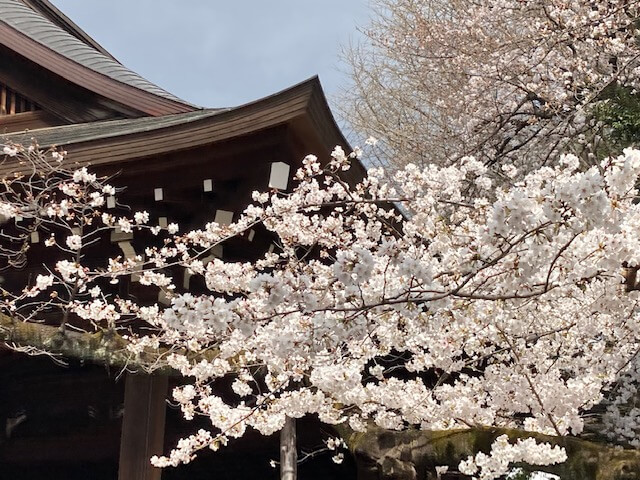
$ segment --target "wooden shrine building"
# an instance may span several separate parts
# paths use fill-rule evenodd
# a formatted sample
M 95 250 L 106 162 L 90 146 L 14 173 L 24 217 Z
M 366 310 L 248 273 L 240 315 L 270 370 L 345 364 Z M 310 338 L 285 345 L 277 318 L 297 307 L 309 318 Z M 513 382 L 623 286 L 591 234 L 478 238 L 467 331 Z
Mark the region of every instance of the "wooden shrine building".
M 235 108 L 201 108 L 180 99 L 125 67 L 47 0 L 0 0 L 0 138 L 27 145 L 34 140 L 42 147 L 56 146 L 66 150 L 70 161 L 87 164 L 100 173 L 116 175 L 114 184 L 128 187 L 117 201 L 151 213 L 151 223 L 178 222 L 183 230 L 200 227 L 207 221 L 230 222 L 250 201 L 252 191 L 286 187 L 289 177 L 306 154 L 328 155 L 335 145 L 348 145 L 333 119 L 317 77 L 278 93 Z M 148 457 L 171 449 L 179 437 L 193 430 L 166 401 L 169 387 L 177 380 L 159 376 L 121 375 L 120 371 L 71 359 L 67 367 L 56 366 L 49 358 L 29 357 L 0 347 L 0 479 L 22 480 L 90 479 L 148 480 L 160 478 L 161 472 L 149 466 Z M 162 479 L 238 478 L 276 478 L 276 471 L 269 468 L 268 459 L 277 457 L 277 439 L 250 436 L 225 452 L 207 455 L 188 466 L 162 472 Z M 235 239 L 220 252 L 226 259 L 247 260 L 269 248 L 271 240 L 266 233 Z M 112 241 L 113 252 L 142 249 L 143 243 L 136 238 Z M 304 474 L 304 478 L 333 478 L 353 476 L 320 469 L 316 475 Z M 6 273 L 7 282 L 17 275 L 24 279 L 35 268 L 30 264 L 21 272 Z M 12 174 L 10 163 L 2 163 L 0 173 L 3 177 Z M 349 174 L 352 180 L 364 173 L 358 164 Z

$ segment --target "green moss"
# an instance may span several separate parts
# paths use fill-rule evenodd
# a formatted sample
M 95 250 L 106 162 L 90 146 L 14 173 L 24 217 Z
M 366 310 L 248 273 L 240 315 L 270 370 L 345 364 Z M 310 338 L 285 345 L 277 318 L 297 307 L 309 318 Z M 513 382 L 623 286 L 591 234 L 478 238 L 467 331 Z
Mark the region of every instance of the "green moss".
M 460 461 L 480 451 L 488 452 L 496 437 L 505 434 L 513 441 L 519 438 L 533 437 L 538 441 L 562 446 L 567 450 L 568 460 L 563 464 L 547 466 L 539 466 L 515 465 L 523 470 L 522 479 L 526 479 L 528 474 L 535 471 L 545 471 L 558 475 L 564 480 L 640 480 L 640 450 L 619 450 L 605 443 L 601 444 L 571 437 L 558 437 L 511 429 L 486 428 L 446 431 L 426 431 L 410 430 L 402 432 L 391 432 L 375 427 L 364 433 L 356 433 L 344 426 L 338 426 L 337 430 L 347 443 L 359 463 L 362 462 L 367 474 L 361 478 L 385 479 L 384 466 L 394 465 L 389 471 L 404 471 L 431 472 L 437 465 L 447 465 L 453 468 L 457 467 Z

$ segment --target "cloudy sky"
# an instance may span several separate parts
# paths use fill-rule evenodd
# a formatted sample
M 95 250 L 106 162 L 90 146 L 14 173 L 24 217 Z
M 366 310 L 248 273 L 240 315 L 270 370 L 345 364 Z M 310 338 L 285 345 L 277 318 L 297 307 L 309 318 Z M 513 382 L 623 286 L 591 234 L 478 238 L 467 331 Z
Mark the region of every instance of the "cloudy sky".
M 341 46 L 361 38 L 355 27 L 366 25 L 369 17 L 368 0 L 97 0 L 52 0 L 55 5 L 125 65 L 179 97 L 205 107 L 235 106 L 268 95 L 317 74 L 330 98 L 348 83 L 338 56 Z

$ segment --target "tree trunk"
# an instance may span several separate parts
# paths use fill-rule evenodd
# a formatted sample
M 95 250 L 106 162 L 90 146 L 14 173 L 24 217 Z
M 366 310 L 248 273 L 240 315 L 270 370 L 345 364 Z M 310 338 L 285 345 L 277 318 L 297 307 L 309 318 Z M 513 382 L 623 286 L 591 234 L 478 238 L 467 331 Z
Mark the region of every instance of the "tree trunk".
M 286 417 L 285 424 L 280 433 L 280 480 L 297 480 L 297 450 L 296 429 L 295 418 Z

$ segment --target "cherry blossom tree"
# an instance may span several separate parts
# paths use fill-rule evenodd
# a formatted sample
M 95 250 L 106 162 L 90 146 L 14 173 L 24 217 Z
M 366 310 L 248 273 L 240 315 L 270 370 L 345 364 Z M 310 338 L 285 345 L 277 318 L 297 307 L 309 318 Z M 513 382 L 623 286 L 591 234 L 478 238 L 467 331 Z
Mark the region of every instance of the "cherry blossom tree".
M 583 472 L 583 478 L 636 478 L 640 458 L 636 452 L 639 428 L 636 400 L 640 327 L 637 272 L 639 265 L 640 207 L 635 186 L 640 174 L 640 151 L 630 150 L 581 170 L 579 157 L 569 154 L 523 175 L 512 165 L 503 174 L 520 179 L 511 186 L 494 186 L 488 167 L 470 156 L 453 166 L 407 166 L 396 173 L 393 187 L 385 183 L 382 169 L 372 169 L 361 183 L 350 187 L 341 177 L 352 157 L 337 147 L 327 163 L 308 155 L 296 176 L 292 192 L 254 193 L 254 201 L 232 225 L 206 224 L 201 230 L 179 233 L 178 226 L 150 226 L 147 212 L 120 215 L 102 210 L 114 188 L 84 168 L 66 170 L 63 154 L 4 144 L 5 161 L 16 161 L 21 174 L 3 180 L 0 209 L 4 219 L 2 253 L 8 272 L 29 257 L 29 243 L 35 233 L 44 237 L 46 247 L 57 251 L 30 282 L 4 292 L 1 336 L 16 348 L 80 356 L 117 365 L 177 371 L 189 381 L 171 393 L 187 419 L 206 415 L 211 426 L 180 441 L 168 455 L 151 460 L 164 467 L 192 461 L 201 448 L 220 449 L 252 428 L 265 435 L 280 431 L 289 419 L 312 415 L 333 426 L 360 461 L 362 478 L 414 478 L 422 472 L 439 475 L 447 469 L 483 479 L 499 478 L 515 465 L 528 464 L 549 472 Z M 229 262 L 211 255 L 212 248 L 259 226 L 272 233 L 275 245 L 254 262 Z M 89 261 L 103 234 L 145 231 L 156 236 L 142 255 L 102 256 L 102 262 Z M 141 302 L 119 295 L 112 285 L 132 279 L 161 293 L 166 302 Z M 599 427 L 600 445 L 579 438 L 590 428 L 588 420 L 603 405 L 607 408 Z M 184 275 L 203 277 L 207 291 L 199 293 L 182 289 Z M 222 395 L 220 384 L 230 382 L 233 395 Z M 148 329 L 131 329 L 130 321 L 144 322 Z
M 562 153 L 573 152 L 586 164 L 590 165 L 634 141 L 638 133 L 637 94 L 640 52 L 638 41 L 639 1 L 630 0 L 374 0 L 374 20 L 363 30 L 367 40 L 347 50 L 346 59 L 350 66 L 353 86 L 342 98 L 344 117 L 357 131 L 381 139 L 381 159 L 392 164 L 425 164 L 435 161 L 446 166 L 470 154 L 486 164 L 516 164 L 526 170 L 547 164 Z
M 3 179 L 0 189 L 0 267 L 5 269 L 0 338 L 10 347 L 24 352 L 77 357 L 127 368 L 176 371 L 188 381 L 171 393 L 186 419 L 207 416 L 211 426 L 184 439 L 153 464 L 166 467 L 192 461 L 201 448 L 219 449 L 251 429 L 267 435 L 291 425 L 290 420 L 309 415 L 333 426 L 342 438 L 326 444 L 340 462 L 342 441 L 358 459 L 361 478 L 416 478 L 456 472 L 481 479 L 500 478 L 516 464 L 578 478 L 610 479 L 637 478 L 640 412 L 636 406 L 639 376 L 638 249 L 640 218 L 636 186 L 640 170 L 640 151 L 629 149 L 609 155 L 629 143 L 637 130 L 633 110 L 638 79 L 637 1 L 547 0 L 378 0 L 380 15 L 369 32 L 373 46 L 351 53 L 357 82 L 348 116 L 355 127 L 379 137 L 383 156 L 400 164 L 389 185 L 382 169 L 372 169 L 361 183 L 351 187 L 341 179 L 352 157 L 337 147 L 329 160 L 306 157 L 292 192 L 255 193 L 254 201 L 232 225 L 209 224 L 191 232 L 149 224 L 149 213 L 105 210 L 115 188 L 83 167 L 70 167 L 63 153 L 10 144 L 0 145 L 5 162 L 16 162 L 16 176 Z M 254 262 L 229 262 L 212 254 L 218 246 L 257 227 L 269 232 L 275 243 Z M 107 235 L 147 235 L 146 251 L 106 251 L 101 241 Z M 32 278 L 11 274 L 30 260 L 37 239 L 52 252 Z M 154 292 L 153 301 L 136 300 L 120 293 L 117 284 L 134 281 Z M 206 291 L 185 290 L 185 276 L 203 278 Z

